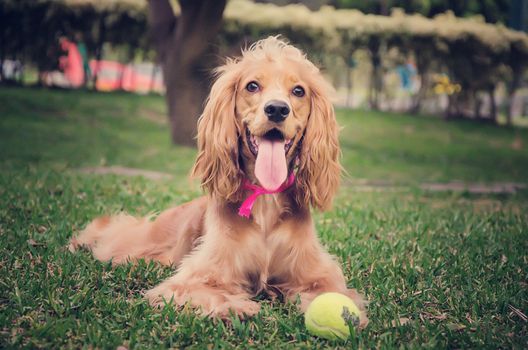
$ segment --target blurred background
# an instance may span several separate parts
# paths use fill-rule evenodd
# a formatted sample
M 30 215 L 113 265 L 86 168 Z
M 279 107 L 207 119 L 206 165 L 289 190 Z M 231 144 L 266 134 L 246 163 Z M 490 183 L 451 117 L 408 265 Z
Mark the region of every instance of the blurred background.
M 210 69 L 221 63 L 224 56 L 238 55 L 241 48 L 263 37 L 279 34 L 304 50 L 312 60 L 321 66 L 338 91 L 337 102 L 339 106 L 386 111 L 434 115 L 449 119 L 467 119 L 499 125 L 528 125 L 528 93 L 526 78 L 528 59 L 528 0 L 374 0 L 370 1 L 348 0 L 265 1 L 237 0 L 0 0 L 0 84 L 105 91 L 124 91 L 140 94 L 166 94 L 173 143 L 194 145 L 195 124 L 210 84 Z
M 72 254 L 66 249 L 69 239 L 95 217 L 124 211 L 139 216 L 150 215 L 203 194 L 197 182 L 186 181 L 196 155 L 195 141 L 196 123 L 211 84 L 211 69 L 260 38 L 278 34 L 304 50 L 336 88 L 336 117 L 341 128 L 340 139 L 344 177 L 332 211 L 313 214 L 322 244 L 339 259 L 350 287 L 358 288 L 369 299 L 370 326 L 355 339 L 342 345 L 349 348 L 528 349 L 528 288 L 528 0 L 309 0 L 303 1 L 187 0 L 0 0 L 0 332 L 0 348 L 206 348 L 324 349 L 338 346 L 307 335 L 302 317 L 290 305 L 262 299 L 262 317 L 226 325 L 166 307 L 162 312 L 150 308 L 141 295 L 173 273 L 172 268 L 145 262 L 114 267 L 109 263 L 96 263 L 89 252 Z

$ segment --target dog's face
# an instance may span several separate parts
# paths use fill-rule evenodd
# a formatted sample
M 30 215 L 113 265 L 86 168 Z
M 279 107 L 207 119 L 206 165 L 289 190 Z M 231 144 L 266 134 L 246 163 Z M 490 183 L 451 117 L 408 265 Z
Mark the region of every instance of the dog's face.
M 276 190 L 294 169 L 295 164 L 299 165 L 296 178 L 296 201 L 302 205 L 312 205 L 322 208 L 328 207 L 339 182 L 340 169 L 337 130 L 333 107 L 328 98 L 332 88 L 323 78 L 317 68 L 297 49 L 271 36 L 257 43 L 244 53 L 240 59 L 232 60 L 217 70 L 218 75 L 199 123 L 198 132 L 199 153 L 193 172 L 202 178 L 202 184 L 211 194 L 229 201 L 240 201 L 240 189 L 243 178 L 247 178 L 269 190 Z
M 295 62 L 284 59 L 280 61 L 271 61 L 267 64 L 256 64 L 245 67 L 242 77 L 237 86 L 235 108 L 238 124 L 242 129 L 239 133 L 242 140 L 241 147 L 241 153 L 247 176 L 253 180 L 257 180 L 262 186 L 269 190 L 273 190 L 279 187 L 285 180 L 292 169 L 299 150 L 297 146 L 301 140 L 307 124 L 311 109 L 311 102 L 310 90 L 300 68 Z

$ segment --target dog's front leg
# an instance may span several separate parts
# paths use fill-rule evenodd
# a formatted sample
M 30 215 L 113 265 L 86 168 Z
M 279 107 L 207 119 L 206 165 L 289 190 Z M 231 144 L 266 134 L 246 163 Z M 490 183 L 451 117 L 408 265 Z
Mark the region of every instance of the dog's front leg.
M 313 299 L 324 292 L 336 292 L 344 294 L 352 298 L 361 311 L 360 322 L 360 327 L 364 327 L 368 322 L 365 311 L 365 302 L 361 295 L 354 289 L 348 288 L 341 268 L 337 261 L 322 247 L 317 238 L 314 225 L 309 212 L 305 212 L 286 221 L 272 234 L 268 240 L 273 252 L 272 265 L 270 266 L 271 282 L 276 282 L 275 286 L 284 292 L 287 299 L 294 302 L 300 297 L 300 309 L 304 312 Z
M 170 278 L 146 293 L 146 296 L 152 306 L 163 307 L 167 304 L 173 304 L 180 307 L 188 303 L 190 305 L 201 312 L 201 314 L 212 317 L 218 317 L 222 319 L 227 319 L 232 315 L 236 315 L 242 319 L 257 314 L 260 308 L 259 304 L 249 299 L 250 295 L 240 288 L 230 287 L 226 285 L 218 284 L 218 279 L 212 276 L 203 275 L 198 273 L 194 278 L 187 280 L 182 279 L 178 274 Z
M 260 273 L 265 262 L 265 255 L 262 251 L 262 239 L 248 221 L 237 216 L 227 209 L 217 205 L 207 209 L 204 225 L 204 234 L 201 242 L 193 252 L 183 259 L 177 273 L 153 289 L 147 292 L 146 296 L 152 305 L 161 306 L 170 302 L 182 306 L 188 303 L 206 315 L 228 319 L 232 313 L 242 318 L 254 315 L 259 312 L 260 305 L 250 299 L 254 285 L 260 283 Z

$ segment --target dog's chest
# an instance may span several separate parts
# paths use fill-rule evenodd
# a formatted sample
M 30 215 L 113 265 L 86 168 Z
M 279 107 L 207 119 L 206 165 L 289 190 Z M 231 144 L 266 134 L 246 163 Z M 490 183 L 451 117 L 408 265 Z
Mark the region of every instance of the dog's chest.
M 282 279 L 283 275 L 281 260 L 287 265 L 286 259 L 288 248 L 288 233 L 282 232 L 284 224 L 281 218 L 288 209 L 277 195 L 270 195 L 260 197 L 253 208 L 252 213 L 253 221 L 259 228 L 254 239 L 259 243 L 249 249 L 253 250 L 252 255 L 258 263 L 256 264 L 259 268 L 252 271 L 255 275 L 250 282 L 252 292 L 264 289 L 275 283 L 277 279 Z
M 264 239 L 271 231 L 276 225 L 280 218 L 281 212 L 283 209 L 279 197 L 276 195 L 268 195 L 258 198 L 253 208 L 252 213 L 254 222 L 258 225 L 260 229 L 260 233 L 262 234 Z

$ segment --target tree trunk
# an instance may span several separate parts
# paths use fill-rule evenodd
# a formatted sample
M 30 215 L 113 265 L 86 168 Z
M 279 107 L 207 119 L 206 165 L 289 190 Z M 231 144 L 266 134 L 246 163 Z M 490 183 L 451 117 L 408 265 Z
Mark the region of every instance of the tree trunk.
M 379 110 L 379 96 L 381 89 L 381 84 L 380 59 L 377 55 L 372 57 L 372 72 L 370 80 L 371 80 L 370 84 L 369 101 L 370 108 L 374 110 Z
M 152 93 L 155 87 L 155 81 L 157 73 L 158 67 L 156 63 L 154 63 L 152 68 L 149 85 L 149 93 Z
M 444 119 L 448 120 L 455 119 L 460 119 L 464 117 L 463 112 L 461 105 L 464 101 L 466 101 L 468 97 L 467 96 L 463 96 L 460 94 L 454 94 L 452 95 L 448 95 L 448 106 L 444 115 Z M 465 94 L 467 95 L 467 91 Z
M 497 122 L 497 107 L 495 99 L 495 87 L 493 86 L 494 87 L 490 87 L 488 91 L 490 102 L 490 119 L 495 125 Z
M 352 95 L 351 97 L 352 91 L 352 75 L 351 77 L 352 71 L 350 65 L 347 65 L 346 80 L 347 91 L 346 100 L 346 107 L 352 107 Z
M 430 81 L 429 80 L 429 74 L 430 58 L 426 55 L 421 55 L 420 52 L 415 52 L 417 73 L 420 75 L 420 87 L 417 93 L 412 99 L 412 103 L 410 111 L 412 114 L 416 114 L 420 112 L 422 104 L 423 99 L 425 98 Z
M 412 103 L 410 111 L 410 113 L 414 114 L 418 114 L 421 110 L 422 102 L 425 97 L 429 83 L 429 73 L 428 73 L 424 71 L 424 72 L 420 74 L 420 87 L 418 91 L 414 97 L 412 99 Z
M 166 97 L 171 127 L 172 142 L 179 144 L 194 146 L 197 120 L 202 111 L 204 101 L 208 93 L 210 78 L 209 71 L 217 63 L 210 43 L 214 40 L 221 24 L 222 14 L 226 4 L 226 0 L 180 0 L 181 14 L 177 19 L 168 0 L 149 0 L 149 21 L 153 38 L 158 54 L 158 58 L 161 65 L 166 87 Z
M 3 30 L 0 30 L 0 83 L 3 83 L 4 81 L 4 77 L 3 66 L 5 58 L 5 42 Z
M 97 90 L 97 83 L 100 66 L 100 62 L 102 58 L 103 54 L 103 46 L 105 41 L 106 33 L 106 26 L 105 22 L 107 14 L 108 13 L 104 12 L 99 16 L 98 33 L 98 39 L 96 48 L 95 53 L 95 60 L 96 60 L 94 69 L 92 73 L 92 78 L 93 90 Z
M 119 79 L 119 90 L 124 91 L 124 83 L 125 73 L 128 68 L 130 75 L 130 87 L 132 91 L 137 91 L 135 81 L 136 73 L 134 65 L 134 56 L 136 47 L 129 45 L 125 59 L 124 58 L 125 63 L 122 64 L 121 67 Z
M 346 85 L 347 89 L 346 102 L 346 106 L 350 108 L 351 107 L 353 107 L 352 89 L 353 85 L 353 77 L 352 75 L 354 66 L 355 66 L 353 59 L 353 55 L 354 51 L 353 50 L 349 50 L 346 57 L 344 57 L 344 61 L 346 62 Z
M 478 91 L 476 90 L 475 89 L 472 93 L 473 100 L 474 106 L 474 118 L 478 120 L 480 120 L 482 117 L 481 112 L 480 114 L 482 104 L 480 99 L 478 95 Z
M 371 58 L 372 72 L 370 80 L 370 84 L 369 99 L 370 108 L 374 110 L 379 110 L 379 100 L 382 87 L 381 57 L 380 50 L 380 41 L 376 38 L 371 38 L 368 45 L 368 50 L 369 48 Z
M 507 120 L 507 125 L 511 126 L 513 124 L 514 110 L 514 102 L 516 94 L 516 89 L 512 89 L 508 94 L 508 101 Z
M 520 85 L 523 74 L 523 69 L 518 69 L 517 65 L 512 68 L 512 80 L 510 84 L 508 84 L 508 103 L 507 120 L 507 124 L 512 126 L 514 114 L 514 100 L 517 91 Z

